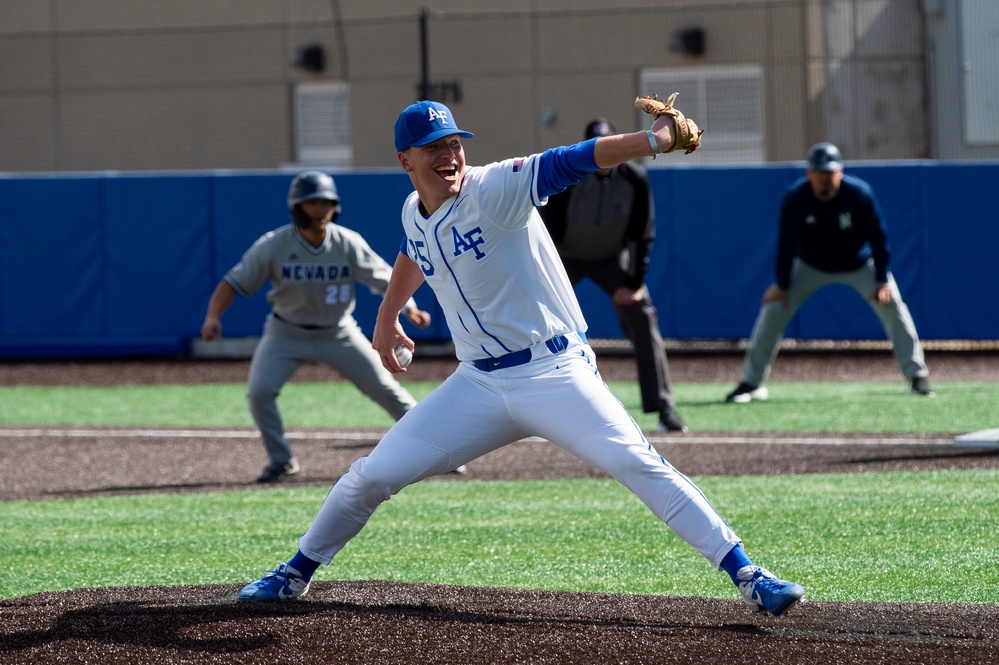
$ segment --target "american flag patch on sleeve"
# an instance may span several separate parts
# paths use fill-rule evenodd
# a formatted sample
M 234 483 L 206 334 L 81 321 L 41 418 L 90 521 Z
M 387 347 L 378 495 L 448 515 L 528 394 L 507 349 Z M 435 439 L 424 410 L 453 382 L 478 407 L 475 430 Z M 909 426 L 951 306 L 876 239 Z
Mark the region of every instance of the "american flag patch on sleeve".
M 523 168 L 524 163 L 524 159 L 515 159 L 513 162 L 513 172 L 515 173 L 520 172 Z

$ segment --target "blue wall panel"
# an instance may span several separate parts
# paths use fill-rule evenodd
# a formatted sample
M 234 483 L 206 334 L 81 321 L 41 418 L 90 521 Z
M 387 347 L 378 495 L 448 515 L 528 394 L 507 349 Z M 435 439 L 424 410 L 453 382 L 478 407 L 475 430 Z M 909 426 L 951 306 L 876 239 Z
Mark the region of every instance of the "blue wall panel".
M 214 248 L 214 258 L 209 279 L 210 287 L 202 305 L 198 322 L 199 331 L 211 292 L 229 269 L 237 264 L 246 250 L 264 233 L 290 222 L 286 204 L 287 193 L 294 174 L 247 174 L 217 175 L 212 178 L 213 190 L 213 220 L 211 240 Z M 264 321 L 270 309 L 265 296 L 270 287 L 264 287 L 247 300 L 238 297 L 222 319 L 223 337 L 260 336 Z
M 650 271 L 650 289 L 660 310 L 660 317 L 671 324 L 663 331 L 668 338 L 732 338 L 747 337 L 757 314 L 763 290 L 773 281 L 780 193 L 801 171 L 775 167 L 766 169 L 737 169 L 703 168 L 654 171 L 649 175 L 656 199 L 657 219 L 657 239 Z
M 209 296 L 219 280 L 259 235 L 288 222 L 286 196 L 293 172 L 242 173 L 216 172 L 178 175 L 99 174 L 83 176 L 0 176 L 0 357 L 53 357 L 184 352 L 191 338 L 198 336 Z M 739 339 L 749 336 L 764 288 L 772 282 L 780 197 L 784 188 L 803 173 L 802 165 L 777 165 L 753 168 L 676 168 L 650 171 L 657 213 L 657 234 L 648 281 L 664 335 L 673 338 Z M 892 269 L 924 339 L 999 339 L 999 293 L 994 258 L 999 239 L 995 210 L 999 208 L 999 164 L 906 163 L 862 164 L 846 168 L 873 185 L 885 213 L 893 252 Z M 339 223 L 360 232 L 389 263 L 394 262 L 401 241 L 400 208 L 412 185 L 404 172 L 335 174 L 344 210 Z M 867 303 L 845 287 L 828 287 L 806 304 L 788 327 L 787 337 L 831 339 L 881 339 L 885 335 Z M 609 300 L 593 283 L 584 282 L 576 289 L 593 337 L 619 337 L 623 335 Z M 223 319 L 225 337 L 258 336 L 268 310 L 264 288 L 251 299 L 237 301 Z M 432 313 L 433 323 L 427 332 L 405 327 L 415 339 L 447 339 L 449 333 L 433 294 L 424 286 L 416 293 L 420 306 Z M 380 299 L 361 288 L 355 315 L 369 336 Z
M 106 198 L 105 211 L 109 270 L 108 293 L 112 306 L 109 321 L 111 334 L 137 337 L 162 335 L 165 331 L 188 338 L 197 335 L 211 287 L 207 279 L 212 263 L 210 248 L 210 220 L 211 198 L 208 178 L 203 177 L 150 176 L 113 178 L 105 181 Z
M 920 175 L 922 179 L 923 241 L 925 261 L 924 279 L 921 285 L 927 305 L 923 318 L 934 335 L 944 339 L 974 337 L 974 333 L 980 333 L 991 339 L 999 338 L 999 270 L 996 266 L 999 241 L 999 164 L 954 164 L 942 169 L 923 170 Z
M 83 336 L 99 336 L 106 332 L 108 309 L 106 240 L 102 196 L 104 181 L 99 178 L 30 178 L 18 179 L 0 178 L 0 341 L 12 341 L 32 337 L 51 338 L 55 343 Z

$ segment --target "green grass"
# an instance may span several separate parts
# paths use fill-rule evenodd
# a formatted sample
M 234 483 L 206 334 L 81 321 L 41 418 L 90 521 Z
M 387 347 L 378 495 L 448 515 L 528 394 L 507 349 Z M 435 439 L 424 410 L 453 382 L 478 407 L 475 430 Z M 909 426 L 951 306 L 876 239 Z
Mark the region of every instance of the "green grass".
M 724 396 L 732 386 L 716 384 L 682 384 L 674 390 L 683 418 L 692 429 L 708 431 L 965 432 L 996 427 L 995 405 L 999 403 L 999 383 L 940 383 L 935 400 L 910 396 L 904 382 L 893 383 L 777 383 L 770 385 L 771 398 L 769 402 L 740 405 L 724 404 Z M 86 425 L 212 427 L 252 427 L 242 384 L 93 387 L 0 387 L 0 425 Z M 289 383 L 278 399 L 287 427 L 389 427 L 393 421 L 383 410 L 348 383 Z M 642 413 L 637 383 L 613 382 L 611 388 L 643 428 L 653 429 L 657 415 Z M 418 400 L 436 386 L 430 383 L 406 383 Z
M 901 381 L 897 383 L 774 383 L 768 385 L 770 397 L 769 401 L 744 404 L 727 404 L 723 398 L 735 385 L 701 384 L 685 384 L 677 387 L 675 393 L 681 414 L 691 429 L 707 431 L 892 432 L 967 432 L 997 427 L 996 406 L 999 402 L 999 383 L 945 382 L 934 385 L 938 396 L 932 399 L 910 395 L 906 384 Z M 613 391 L 634 414 L 640 409 L 640 399 L 637 385 L 633 383 L 610 383 Z M 654 427 L 655 414 L 635 417 L 644 427 Z
M 317 579 L 372 579 L 545 589 L 733 597 L 732 584 L 650 514 L 633 495 L 611 480 L 588 480 L 448 483 L 445 488 L 433 480 L 410 487 L 381 507 L 369 525 Z M 999 512 L 999 470 L 788 476 L 711 477 L 694 479 L 746 542 L 749 555 L 778 574 L 804 584 L 810 600 L 999 603 L 995 517 Z M 253 491 L 0 503 L 0 598 L 79 587 L 179 584 L 243 584 L 290 556 L 321 503 L 325 489 L 275 489 Z M 681 411 L 690 426 L 698 430 L 963 432 L 995 427 L 994 405 L 999 403 L 999 383 L 941 383 L 935 400 L 909 397 L 903 384 L 787 384 L 771 384 L 771 402 L 729 406 L 721 401 L 731 385 L 686 383 L 675 390 Z M 226 426 L 253 427 L 246 410 L 243 384 L 86 388 L 0 387 L 0 425 Z M 390 426 L 390 418 L 349 383 L 290 384 L 279 399 L 289 427 Z M 637 385 L 624 382 L 610 386 L 643 427 L 653 428 L 656 415 L 640 413 Z M 434 385 L 410 383 L 406 386 L 419 398 Z
M 347 546 L 331 567 L 321 568 L 315 579 L 366 579 L 564 590 L 733 597 L 732 584 L 650 514 L 635 497 L 611 480 L 447 483 L 430 481 L 409 487 L 378 510 L 366 529 Z M 811 600 L 857 601 L 999 603 L 999 572 L 995 565 L 994 515 L 999 514 L 998 470 L 983 471 L 769 477 L 708 477 L 695 480 L 746 541 L 748 554 L 779 574 L 804 584 Z M 323 489 L 280 489 L 206 494 L 142 496 L 0 504 L 0 597 L 9 598 L 42 591 L 81 587 L 192 584 L 243 584 L 292 554 L 325 494 Z
M 254 427 L 247 406 L 245 384 L 205 384 L 201 385 L 174 385 L 95 387 L 42 387 L 34 386 L 0 387 L 0 401 L 4 406 L 0 416 L 0 425 L 61 425 L 216 427 Z M 394 422 L 387 413 L 349 382 L 293 383 L 286 385 L 278 399 L 286 427 L 388 427 Z M 409 383 L 407 387 L 417 400 L 426 395 L 437 384 Z

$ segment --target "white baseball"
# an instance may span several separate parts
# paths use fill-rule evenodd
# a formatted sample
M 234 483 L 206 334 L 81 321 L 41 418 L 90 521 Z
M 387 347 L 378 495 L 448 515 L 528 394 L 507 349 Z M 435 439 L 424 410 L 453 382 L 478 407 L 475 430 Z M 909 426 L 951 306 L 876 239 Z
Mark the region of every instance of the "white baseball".
M 401 367 L 405 368 L 411 363 L 413 356 L 409 348 L 403 345 L 398 345 L 394 351 L 396 357 Z

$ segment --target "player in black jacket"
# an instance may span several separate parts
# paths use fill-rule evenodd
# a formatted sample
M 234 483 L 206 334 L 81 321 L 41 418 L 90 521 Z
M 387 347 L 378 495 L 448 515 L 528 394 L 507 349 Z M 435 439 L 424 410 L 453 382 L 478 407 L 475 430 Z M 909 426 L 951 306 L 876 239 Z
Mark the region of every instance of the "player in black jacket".
M 541 215 L 556 245 L 571 282 L 575 284 L 586 278 L 593 280 L 611 298 L 622 328 L 634 347 L 644 413 L 659 412 L 658 431 L 687 432 L 686 427 L 677 411 L 671 389 L 669 369 L 658 322 L 658 313 L 650 299 L 645 280 L 651 248 L 655 238 L 655 216 L 652 196 L 645 168 L 626 162 L 616 167 L 596 172 L 559 194 L 549 198 L 548 204 L 540 208 Z M 586 139 L 618 133 L 608 120 L 598 118 L 589 123 L 585 131 Z

